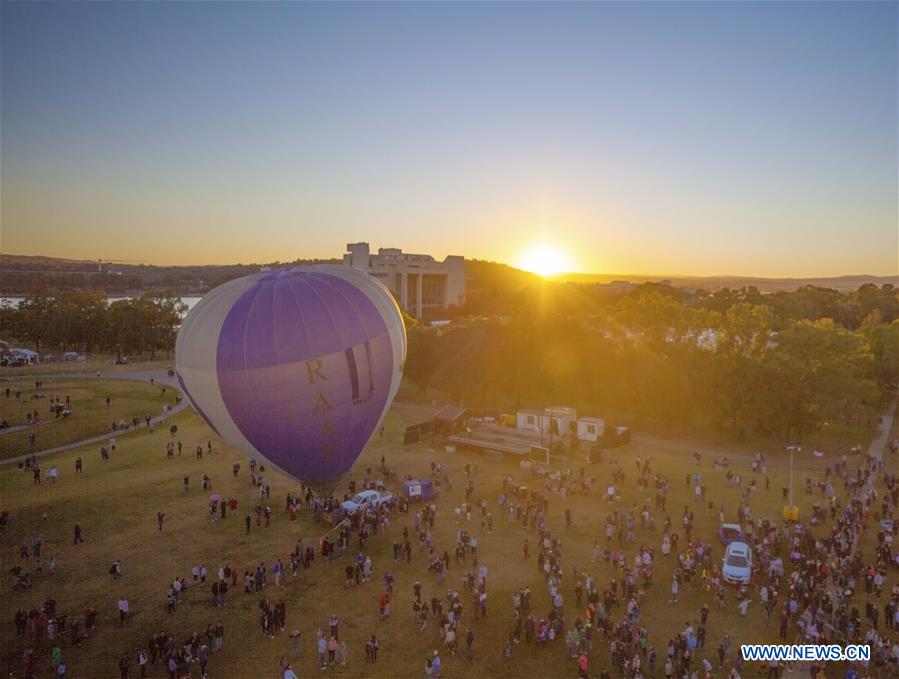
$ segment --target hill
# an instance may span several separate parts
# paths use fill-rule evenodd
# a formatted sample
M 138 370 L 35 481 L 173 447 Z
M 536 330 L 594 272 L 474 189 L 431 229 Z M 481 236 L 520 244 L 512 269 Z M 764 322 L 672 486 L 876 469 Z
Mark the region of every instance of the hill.
M 649 282 L 670 281 L 672 286 L 711 290 L 715 290 L 727 288 L 736 289 L 753 286 L 762 292 L 792 291 L 807 286 L 835 289 L 841 292 L 851 292 L 866 284 L 899 286 L 899 275 L 887 276 L 879 276 L 862 274 L 825 277 L 795 278 L 773 278 L 723 275 L 719 276 L 699 277 L 668 275 L 594 274 L 588 273 L 566 273 L 555 276 L 553 280 L 591 284 L 607 284 L 618 281 L 624 281 L 636 284 Z
M 190 266 L 162 266 L 138 263 L 95 260 L 78 260 L 38 256 L 0 254 L 0 295 L 21 295 L 43 290 L 76 289 L 95 289 L 111 294 L 132 293 L 161 288 L 171 289 L 183 294 L 201 294 L 231 279 L 258 271 L 261 266 L 275 267 L 318 263 L 340 263 L 337 259 L 320 260 L 298 259 L 291 262 L 264 262 L 260 263 Z M 866 284 L 899 286 L 899 276 L 850 275 L 812 278 L 773 278 L 723 275 L 705 277 L 632 274 L 566 273 L 551 277 L 550 281 L 599 285 L 621 282 L 636 284 L 669 281 L 672 286 L 713 291 L 727 288 L 736 289 L 753 286 L 762 292 L 792 291 L 808 285 L 851 293 Z M 473 259 L 465 261 L 469 292 L 489 296 L 543 285 L 547 279 L 502 263 Z

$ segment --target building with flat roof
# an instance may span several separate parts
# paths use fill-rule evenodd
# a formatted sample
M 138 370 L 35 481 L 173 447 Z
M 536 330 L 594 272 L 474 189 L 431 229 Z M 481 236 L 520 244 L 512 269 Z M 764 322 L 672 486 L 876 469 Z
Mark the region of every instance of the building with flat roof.
M 463 303 L 465 299 L 465 283 L 464 256 L 447 256 L 441 263 L 429 255 L 404 253 L 399 248 L 379 248 L 377 255 L 371 255 L 369 243 L 352 243 L 347 245 L 348 252 L 343 256 L 343 264 L 365 272 L 375 277 L 391 291 L 400 307 L 415 317 L 425 319 L 438 318 L 447 307 Z

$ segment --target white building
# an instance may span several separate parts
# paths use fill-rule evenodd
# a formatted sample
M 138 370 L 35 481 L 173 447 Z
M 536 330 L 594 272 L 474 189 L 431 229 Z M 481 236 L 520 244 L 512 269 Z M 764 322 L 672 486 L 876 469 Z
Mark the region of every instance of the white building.
M 540 431 L 542 426 L 543 414 L 541 411 L 533 409 L 523 409 L 516 412 L 516 428 L 534 431 Z
M 596 442 L 603 438 L 604 434 L 604 420 L 600 418 L 588 417 L 583 417 L 577 420 L 577 436 L 579 440 L 591 442 Z
M 377 255 L 371 255 L 369 243 L 353 243 L 346 246 L 348 251 L 343 258 L 343 264 L 364 271 L 380 280 L 393 294 L 401 308 L 418 318 L 432 318 L 440 316 L 440 312 L 449 306 L 463 303 L 465 299 L 465 281 L 464 256 L 447 256 L 443 262 L 438 262 L 431 255 L 408 254 L 397 248 L 379 248 Z
M 555 406 L 546 408 L 542 411 L 534 409 L 527 409 L 519 410 L 516 414 L 516 428 L 556 434 L 565 434 L 571 431 L 571 424 L 577 421 L 576 410 L 567 407 Z
M 15 361 L 21 361 L 30 364 L 35 364 L 39 362 L 39 355 L 37 352 L 24 348 L 10 348 L 8 351 L 9 358 Z

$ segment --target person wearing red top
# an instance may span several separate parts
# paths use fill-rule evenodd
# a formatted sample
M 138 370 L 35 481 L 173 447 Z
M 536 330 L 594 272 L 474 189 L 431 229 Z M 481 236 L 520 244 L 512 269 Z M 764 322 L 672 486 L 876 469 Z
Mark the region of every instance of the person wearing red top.
M 578 665 L 579 677 L 584 678 L 588 677 L 588 667 L 589 663 L 588 658 L 586 654 L 581 654 L 578 659 Z

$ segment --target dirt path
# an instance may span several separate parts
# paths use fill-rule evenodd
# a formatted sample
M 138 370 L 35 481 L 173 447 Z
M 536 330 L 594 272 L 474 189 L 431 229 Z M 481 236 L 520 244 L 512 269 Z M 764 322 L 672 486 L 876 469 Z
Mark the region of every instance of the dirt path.
M 896 414 L 898 400 L 894 400 L 883 415 L 879 424 L 878 433 L 872 441 L 869 447 L 868 455 L 876 458 L 882 460 L 885 449 L 889 441 L 889 436 L 891 431 L 894 418 Z

